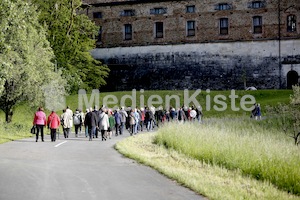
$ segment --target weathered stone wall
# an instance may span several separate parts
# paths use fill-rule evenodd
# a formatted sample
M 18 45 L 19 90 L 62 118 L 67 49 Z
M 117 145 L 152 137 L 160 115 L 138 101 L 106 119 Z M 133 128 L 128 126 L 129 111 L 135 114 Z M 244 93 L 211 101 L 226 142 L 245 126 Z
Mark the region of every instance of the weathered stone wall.
M 260 89 L 273 88 L 287 88 L 287 73 L 293 70 L 300 74 L 300 0 L 263 0 L 265 6 L 257 9 L 249 8 L 248 4 L 256 0 L 228 0 L 224 1 L 216 0 L 185 0 L 179 1 L 157 0 L 82 0 L 88 4 L 83 11 L 101 27 L 101 41 L 97 42 L 98 48 L 92 51 L 94 57 L 109 65 L 111 71 L 106 90 L 151 89 L 182 89 L 186 88 L 197 89 L 244 89 L 245 85 L 256 87 Z M 262 16 L 262 34 L 253 34 L 253 16 Z M 291 32 L 287 31 L 287 15 L 296 15 L 296 31 Z M 229 24 L 227 35 L 220 35 L 220 18 L 228 18 Z M 187 23 L 190 19 L 196 22 L 195 36 L 187 36 Z M 163 38 L 155 38 L 155 22 L 163 22 Z M 132 40 L 124 40 L 124 24 L 132 24 Z M 233 7 L 229 10 L 215 10 L 218 3 L 228 3 Z M 165 14 L 151 14 L 149 10 L 160 7 L 167 9 Z M 121 16 L 122 11 L 132 9 L 136 12 L 134 16 Z M 185 8 L 189 5 L 195 5 L 195 13 L 187 13 Z M 102 12 L 102 18 L 93 18 L 93 12 Z
M 287 73 L 292 69 L 300 73 L 300 66 L 296 63 L 300 63 L 300 40 L 291 40 L 281 41 L 281 47 L 279 53 L 279 42 L 275 40 L 269 41 L 245 42 L 221 43 L 186 44 L 180 45 L 165 45 L 130 47 L 102 48 L 93 50 L 92 53 L 95 58 L 100 60 L 109 65 L 112 71 L 108 80 L 108 85 L 104 90 L 157 89 L 243 89 L 245 81 L 247 87 L 252 86 L 262 89 L 266 89 L 286 87 L 286 79 Z M 281 57 L 281 62 L 285 61 L 284 65 L 279 65 L 279 54 Z
M 279 36 L 278 23 L 279 25 L 278 14 L 278 0 L 265 0 L 265 7 L 258 9 L 249 8 L 248 5 L 252 0 L 227 0 L 225 3 L 232 5 L 232 9 L 228 10 L 215 10 L 215 6 L 225 1 L 215 0 L 200 0 L 164 1 L 127 1 L 123 0 L 121 5 L 117 3 L 120 1 L 110 0 L 84 0 L 91 5 L 84 13 L 87 13 L 90 18 L 94 20 L 96 24 L 102 27 L 102 31 L 101 36 L 102 40 L 98 47 L 141 46 L 145 45 L 199 43 L 226 41 L 244 41 L 264 39 L 277 39 Z M 281 38 L 292 37 L 300 37 L 300 0 L 280 0 L 281 4 L 280 9 L 280 30 Z M 297 15 L 297 32 L 287 32 L 287 16 L 291 14 Z M 255 16 L 262 16 L 262 34 L 253 34 L 253 25 L 252 18 Z M 219 28 L 220 18 L 228 18 L 229 24 L 228 35 L 221 35 Z M 163 22 L 164 26 L 164 38 L 155 38 L 155 22 Z M 187 31 L 186 24 L 188 20 L 193 20 L 196 24 L 195 36 L 187 36 Z M 124 40 L 124 24 L 131 24 L 133 31 L 132 40 Z M 166 8 L 167 13 L 155 15 L 150 13 L 150 9 L 159 7 Z M 120 16 L 121 11 L 132 9 L 136 12 L 134 16 Z M 195 13 L 186 13 L 186 5 L 195 5 Z M 102 12 L 102 18 L 98 19 L 93 18 L 93 12 Z M 103 3 L 98 6 L 97 3 Z

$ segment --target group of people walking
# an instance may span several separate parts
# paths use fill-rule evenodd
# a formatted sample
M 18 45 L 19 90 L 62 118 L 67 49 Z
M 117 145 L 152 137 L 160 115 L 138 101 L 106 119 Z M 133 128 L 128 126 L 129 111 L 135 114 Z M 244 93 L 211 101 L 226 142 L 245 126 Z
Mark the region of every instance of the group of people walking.
M 84 132 L 85 136 L 91 141 L 95 138 L 98 138 L 100 132 L 102 141 L 106 141 L 107 139 L 111 139 L 113 134 L 116 136 L 124 134 L 124 130 L 128 130 L 131 136 L 136 134 L 140 131 L 152 131 L 154 127 L 158 127 L 162 124 L 168 122 L 174 122 L 182 123 L 188 121 L 193 121 L 201 123 L 203 115 L 202 108 L 193 106 L 191 107 L 183 106 L 177 109 L 173 108 L 165 109 L 160 108 L 156 109 L 154 107 L 136 108 L 124 108 L 112 110 L 103 106 L 99 109 L 95 105 L 94 109 L 92 108 L 86 109 L 85 113 L 78 109 L 76 109 L 75 113 L 68 107 L 64 109 L 62 115 L 58 116 L 53 110 L 48 117 L 40 106 L 34 116 L 33 124 L 36 128 L 36 142 L 38 142 L 39 134 L 41 135 L 41 141 L 44 142 L 44 127 L 48 127 L 50 129 L 51 141 L 55 143 L 57 132 L 62 125 L 62 127 L 65 138 L 69 138 L 73 125 L 75 128 L 75 137 Z M 255 103 L 254 108 L 251 113 L 251 117 L 257 120 L 261 119 L 261 111 L 260 104 Z
M 41 139 L 44 143 L 44 127 L 48 127 L 50 129 L 51 141 L 54 142 L 56 141 L 57 130 L 62 126 L 64 137 L 69 138 L 73 125 L 75 128 L 75 137 L 82 133 L 82 129 L 84 129 L 85 136 L 89 138 L 90 142 L 94 138 L 98 138 L 100 132 L 102 141 L 106 141 L 107 139 L 111 139 L 113 134 L 116 136 L 124 134 L 124 130 L 128 130 L 131 136 L 136 134 L 140 131 L 153 131 L 154 127 L 158 127 L 163 123 L 173 121 L 183 122 L 186 121 L 196 121 L 201 122 L 203 114 L 200 107 L 196 108 L 193 106 L 189 108 L 185 106 L 177 109 L 172 108 L 163 110 L 160 106 L 157 110 L 153 107 L 137 108 L 124 108 L 112 110 L 103 106 L 99 109 L 95 106 L 94 108 L 88 108 L 84 114 L 80 109 L 76 109 L 75 113 L 68 107 L 63 110 L 63 114 L 59 117 L 53 110 L 47 118 L 41 106 L 35 114 L 33 122 L 37 130 L 36 133 L 36 142 L 38 142 L 39 134 L 41 134 Z

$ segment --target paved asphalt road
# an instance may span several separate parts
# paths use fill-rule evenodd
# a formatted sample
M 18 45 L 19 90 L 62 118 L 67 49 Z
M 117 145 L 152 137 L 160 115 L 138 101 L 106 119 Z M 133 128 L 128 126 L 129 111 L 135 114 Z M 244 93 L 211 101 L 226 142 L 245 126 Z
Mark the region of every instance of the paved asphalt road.
M 204 198 L 168 179 L 151 168 L 138 164 L 134 161 L 123 157 L 112 147 L 116 142 L 129 135 L 124 136 L 114 137 L 111 140 L 104 142 L 98 139 L 91 141 L 84 137 L 75 138 L 73 133 L 70 138 L 66 140 L 61 138 L 54 143 L 47 136 L 44 142 L 35 142 L 35 138 L 31 138 L 7 143 L 0 145 L 0 200 L 108 200 L 183 200 L 204 199 Z

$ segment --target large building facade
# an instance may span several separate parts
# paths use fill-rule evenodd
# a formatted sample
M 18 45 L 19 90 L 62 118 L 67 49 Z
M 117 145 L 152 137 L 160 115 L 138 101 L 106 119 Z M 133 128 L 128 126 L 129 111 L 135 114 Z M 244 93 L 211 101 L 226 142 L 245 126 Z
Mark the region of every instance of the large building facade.
M 249 86 L 253 86 L 259 89 L 280 88 L 289 88 L 299 82 L 300 64 L 300 0 L 265 0 L 261 1 L 243 0 L 183 0 L 179 1 L 159 0 L 83 0 L 83 12 L 89 16 L 100 27 L 97 39 L 97 48 L 92 51 L 93 56 L 109 66 L 111 71 L 106 90 L 149 89 L 242 89 Z

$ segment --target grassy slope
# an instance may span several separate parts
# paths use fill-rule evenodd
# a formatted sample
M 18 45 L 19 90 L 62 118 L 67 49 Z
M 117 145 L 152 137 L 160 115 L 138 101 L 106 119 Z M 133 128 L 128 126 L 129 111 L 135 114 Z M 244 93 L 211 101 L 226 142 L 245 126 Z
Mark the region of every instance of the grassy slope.
M 180 184 L 192 189 L 194 191 L 211 199 L 221 200 L 244 199 L 254 200 L 261 199 L 267 199 L 271 200 L 278 199 L 288 199 L 299 200 L 300 198 L 287 193 L 278 189 L 267 181 L 260 181 L 244 176 L 240 170 L 231 170 L 194 159 L 187 156 L 177 151 L 154 144 L 155 135 L 151 134 L 142 134 L 135 137 L 130 137 L 116 144 L 116 149 L 127 157 L 134 159 L 143 164 L 150 166 L 165 175 L 175 180 Z

